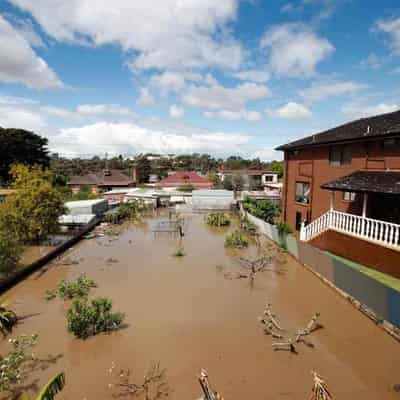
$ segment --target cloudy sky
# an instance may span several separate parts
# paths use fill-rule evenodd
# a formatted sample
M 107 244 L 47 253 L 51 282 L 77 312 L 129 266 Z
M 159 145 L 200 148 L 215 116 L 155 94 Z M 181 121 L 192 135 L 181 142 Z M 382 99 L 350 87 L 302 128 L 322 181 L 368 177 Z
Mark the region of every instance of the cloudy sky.
M 281 156 L 273 150 L 278 145 L 355 118 L 400 109 L 400 0 L 67 0 L 0 0 L 0 126 L 30 129 L 49 138 L 50 149 L 66 156 L 88 156 L 110 154 L 132 155 L 141 152 L 178 153 L 207 152 L 216 156 L 241 155 L 270 160 Z

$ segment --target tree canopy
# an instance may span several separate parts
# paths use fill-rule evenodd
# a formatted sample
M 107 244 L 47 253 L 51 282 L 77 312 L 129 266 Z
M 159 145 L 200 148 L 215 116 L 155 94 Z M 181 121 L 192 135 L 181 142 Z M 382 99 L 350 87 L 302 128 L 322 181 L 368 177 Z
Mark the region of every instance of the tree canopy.
M 5 128 L 0 128 L 0 185 L 10 179 L 9 171 L 12 164 L 17 163 L 22 163 L 28 165 L 34 165 L 36 164 L 45 167 L 49 166 L 50 159 L 48 155 L 47 145 L 48 143 L 47 139 L 40 136 L 32 132 L 21 129 Z
M 16 189 L 16 193 L 8 196 L 4 202 L 0 203 L 0 232 L 6 232 L 8 236 L 24 243 L 34 242 L 45 238 L 50 234 L 58 231 L 58 218 L 63 212 L 63 198 L 61 193 L 52 186 L 52 173 L 48 170 L 43 170 L 37 166 L 31 167 L 20 164 L 11 167 L 12 187 Z

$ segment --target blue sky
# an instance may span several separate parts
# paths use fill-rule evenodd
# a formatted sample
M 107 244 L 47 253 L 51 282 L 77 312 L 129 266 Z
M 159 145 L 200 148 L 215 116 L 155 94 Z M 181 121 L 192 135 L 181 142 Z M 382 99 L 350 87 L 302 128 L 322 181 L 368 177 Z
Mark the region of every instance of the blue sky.
M 400 109 L 400 5 L 398 0 L 300 0 L 284 1 L 250 0 L 92 0 L 0 0 L 0 126 L 30 129 L 49 138 L 50 149 L 66 156 L 84 156 L 121 154 L 129 156 L 142 152 L 178 153 L 207 152 L 216 156 L 240 155 L 268 160 L 281 157 L 274 149 L 278 145 L 352 119 Z

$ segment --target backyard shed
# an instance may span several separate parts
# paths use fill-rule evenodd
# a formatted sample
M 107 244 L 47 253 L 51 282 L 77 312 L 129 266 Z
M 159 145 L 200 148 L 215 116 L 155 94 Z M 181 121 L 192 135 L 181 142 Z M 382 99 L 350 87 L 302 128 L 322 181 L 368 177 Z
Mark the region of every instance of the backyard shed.
M 64 204 L 67 210 L 67 214 L 72 215 L 88 215 L 93 214 L 97 216 L 101 216 L 108 209 L 108 205 L 107 200 L 101 199 L 96 199 L 92 200 L 71 201 Z
M 233 191 L 223 190 L 197 190 L 192 192 L 192 205 L 193 209 L 198 210 L 210 210 L 217 209 L 226 210 L 230 209 L 235 202 Z

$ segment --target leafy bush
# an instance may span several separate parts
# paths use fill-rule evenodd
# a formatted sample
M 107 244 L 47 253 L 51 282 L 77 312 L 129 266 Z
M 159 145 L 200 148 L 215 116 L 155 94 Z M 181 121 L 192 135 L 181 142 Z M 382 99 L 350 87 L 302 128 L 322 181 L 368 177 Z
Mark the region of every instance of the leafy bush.
M 96 283 L 92 280 L 87 278 L 85 274 L 83 274 L 74 281 L 67 281 L 63 280 L 59 282 L 56 289 L 51 291 L 46 291 L 46 299 L 49 300 L 58 296 L 60 298 L 65 300 L 70 299 L 83 297 L 87 296 L 91 288 L 97 287 Z
M 10 308 L 6 302 L 2 302 L 0 305 L 0 330 L 5 337 L 6 333 L 10 332 L 12 328 L 16 323 L 18 319 L 16 313 Z
M 230 247 L 239 248 L 248 247 L 249 243 L 247 238 L 246 237 L 241 231 L 237 230 L 231 234 L 225 237 L 225 247 Z
M 281 222 L 279 223 L 278 223 L 276 227 L 277 227 L 278 233 L 280 237 L 283 237 L 285 235 L 287 235 L 293 232 L 292 228 L 286 223 L 285 222 Z
M 0 234 L 0 273 L 5 275 L 9 275 L 16 267 L 20 258 L 22 250 L 20 246 L 17 241 L 5 236 Z
M 179 248 L 173 255 L 175 257 L 183 257 L 187 254 L 185 254 L 183 248 Z
M 190 192 L 194 190 L 195 188 L 193 185 L 189 184 L 184 184 L 186 185 L 182 185 L 178 187 L 177 188 L 176 190 L 183 192 Z
M 211 213 L 207 215 L 206 222 L 209 225 L 218 227 L 230 225 L 230 220 L 229 216 L 225 213 L 221 213 L 215 212 L 217 213 Z
M 32 347 L 36 344 L 38 337 L 37 335 L 33 335 L 29 336 L 25 335 L 21 335 L 8 341 L 11 346 L 11 349 L 5 357 L 1 358 L 0 363 L 0 392 L 12 390 L 15 385 L 20 383 L 22 379 L 22 367 L 25 362 L 32 360 L 33 356 L 26 354 L 28 349 Z
M 115 224 L 121 223 L 126 220 L 133 220 L 139 218 L 140 213 L 144 212 L 147 208 L 144 202 L 140 200 L 136 200 L 124 203 L 123 203 L 115 210 L 106 214 L 103 218 L 104 222 Z
M 267 222 L 267 223 L 274 224 L 274 219 L 280 215 L 280 211 L 278 206 L 272 202 L 268 200 L 258 200 L 246 197 L 243 203 L 243 209 L 256 217 L 261 219 Z
M 77 338 L 86 338 L 92 335 L 117 329 L 122 323 L 124 319 L 124 314 L 118 312 L 112 313 L 112 300 L 105 298 L 98 298 L 93 300 L 89 303 L 87 299 L 81 300 L 75 300 L 67 312 L 68 330 L 74 334 Z

